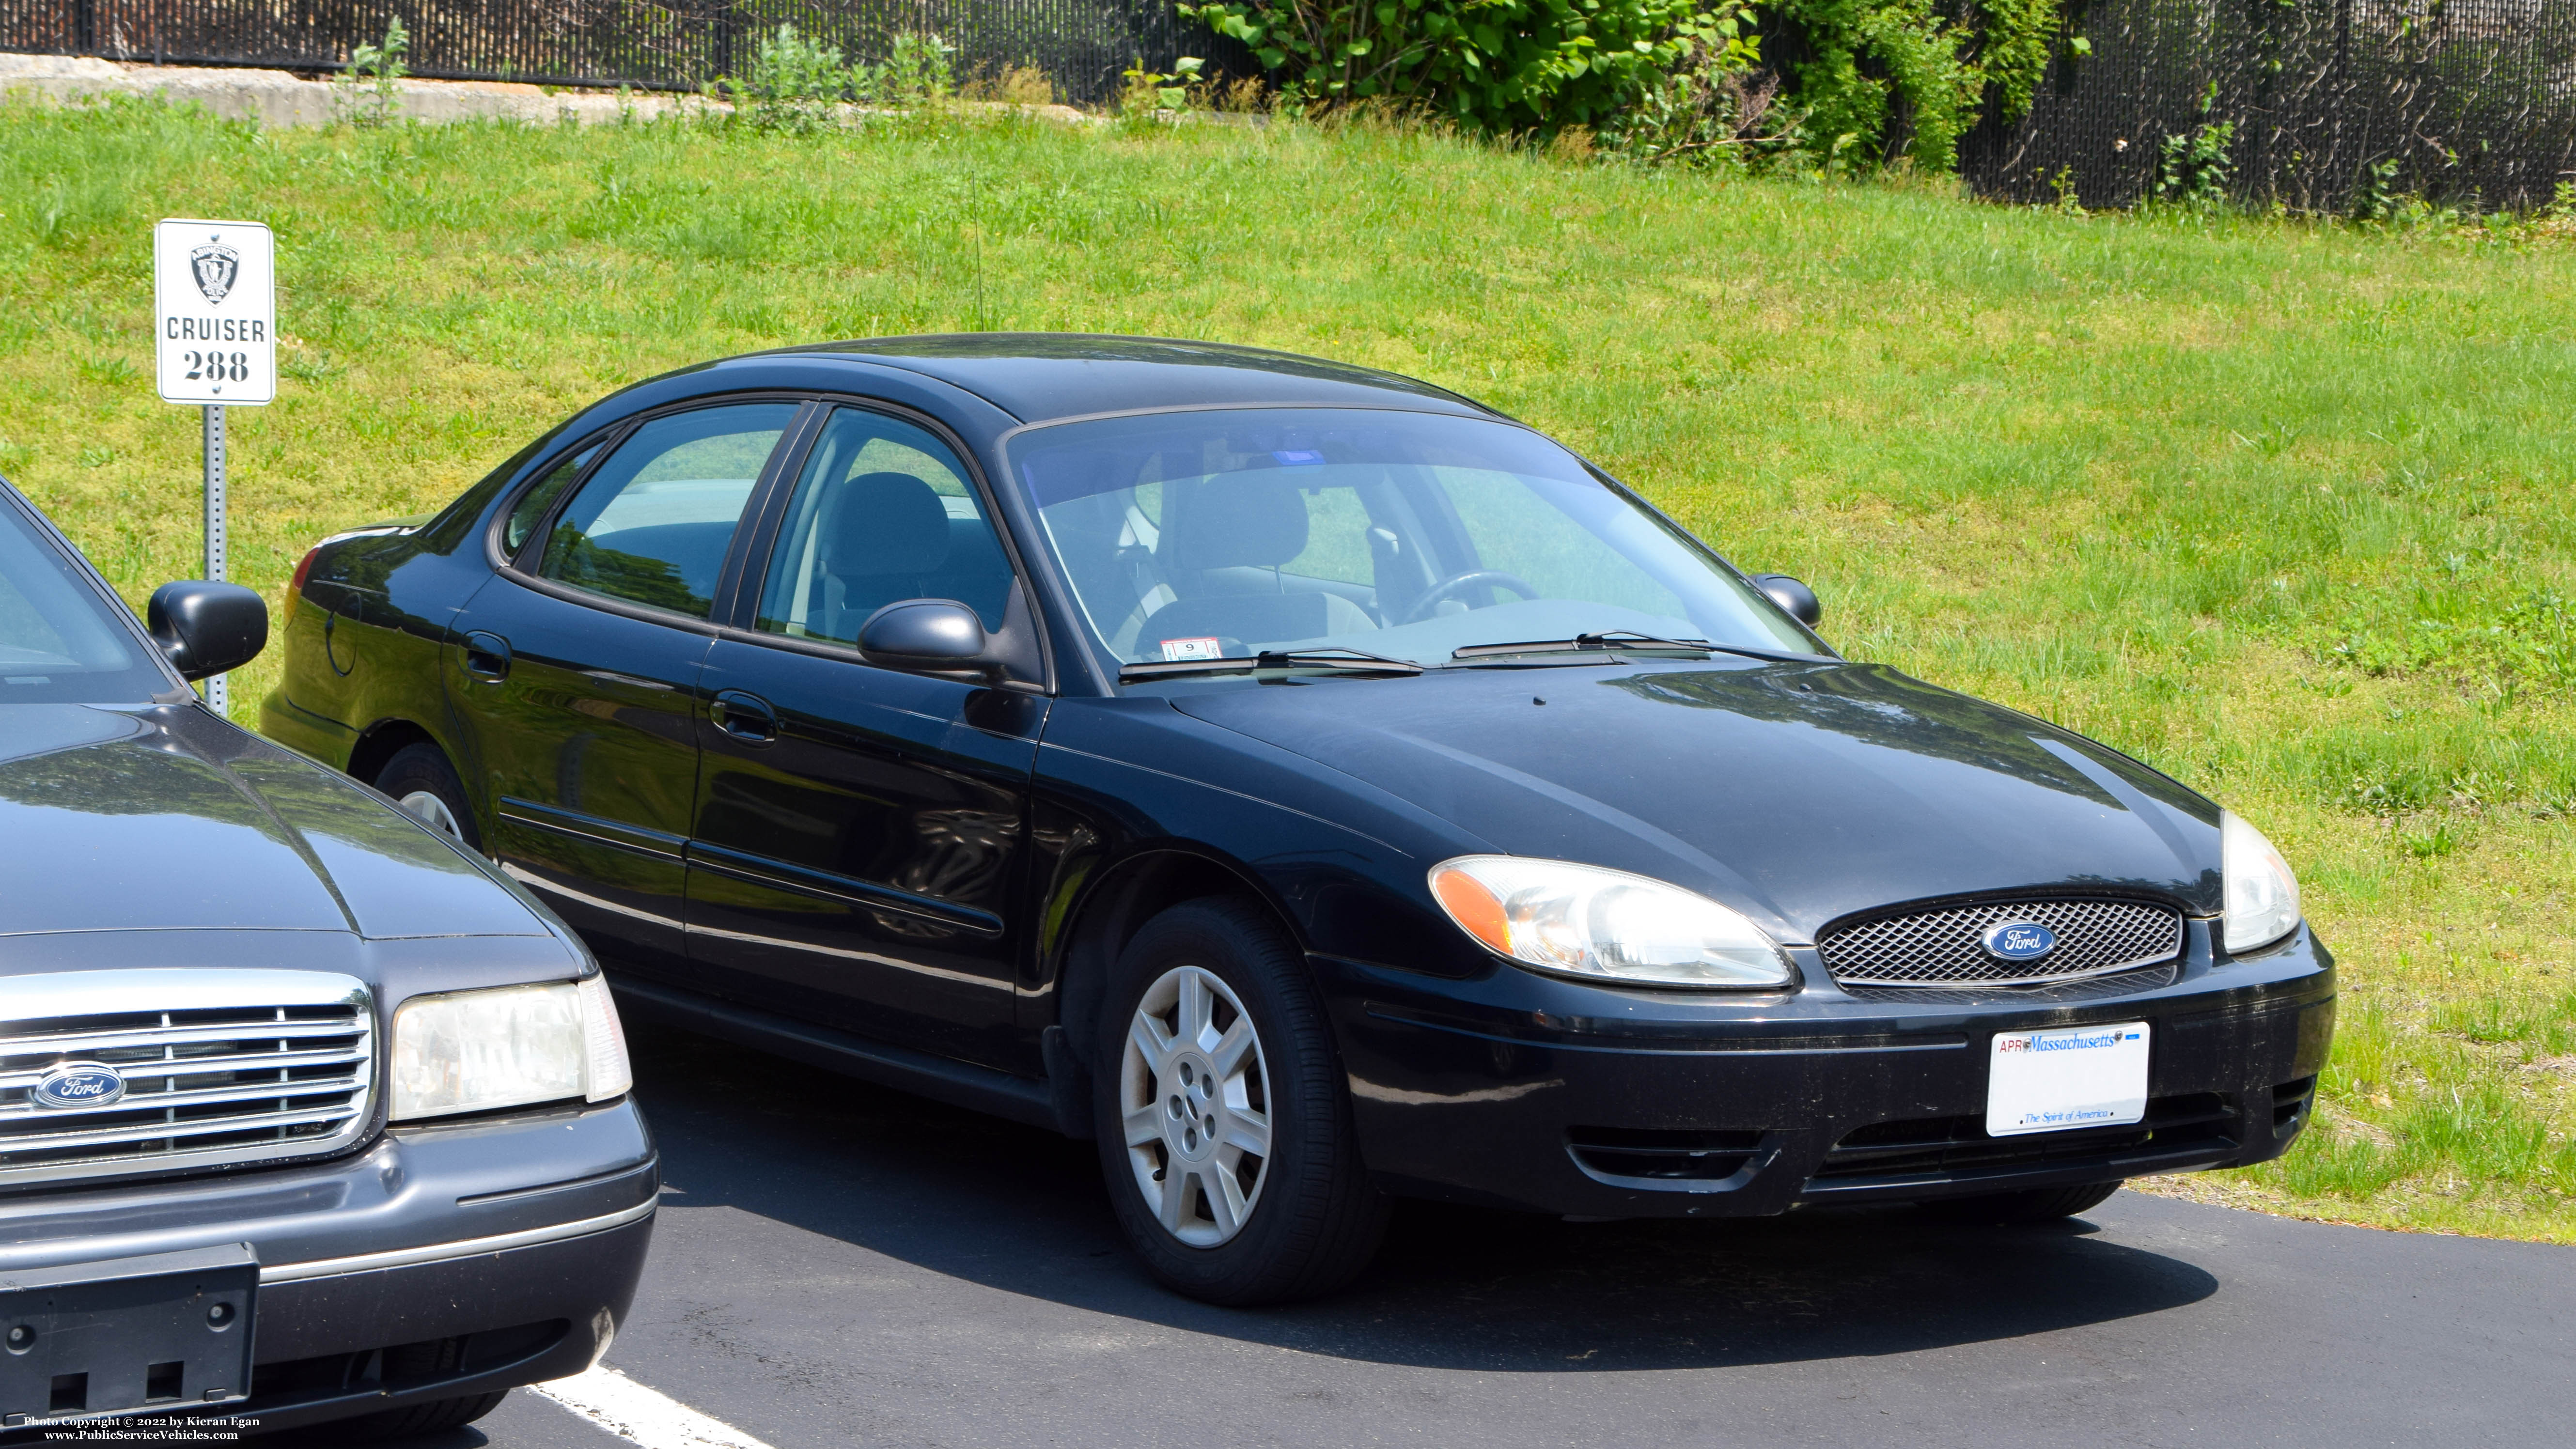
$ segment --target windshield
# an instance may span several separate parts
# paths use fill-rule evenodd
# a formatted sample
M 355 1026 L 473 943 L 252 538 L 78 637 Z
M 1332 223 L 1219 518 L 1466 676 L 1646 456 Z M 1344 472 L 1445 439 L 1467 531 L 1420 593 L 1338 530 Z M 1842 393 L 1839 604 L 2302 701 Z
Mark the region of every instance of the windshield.
M 1562 640 L 1614 631 L 1802 654 L 1818 652 L 1806 633 L 1690 536 L 1607 487 L 1566 450 L 1523 428 L 1478 419 L 1391 411 L 1253 409 L 1167 413 L 1037 428 L 1011 441 L 1009 462 L 1111 666 L 1339 647 L 1435 666 L 1470 646 Z
M 169 680 L 142 656 L 130 633 L 54 543 L 0 493 L 0 703 L 141 703 L 171 688 Z

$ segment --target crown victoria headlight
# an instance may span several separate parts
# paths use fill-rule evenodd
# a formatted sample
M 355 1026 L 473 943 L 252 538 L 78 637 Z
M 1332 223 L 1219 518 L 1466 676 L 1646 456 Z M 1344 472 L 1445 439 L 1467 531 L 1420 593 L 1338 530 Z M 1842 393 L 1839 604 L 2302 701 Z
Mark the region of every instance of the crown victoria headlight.
M 582 980 L 516 986 L 413 998 L 396 1010 L 392 1033 L 389 1120 L 401 1121 L 565 1100 L 602 1101 L 628 1092 L 632 1079 L 620 1022 L 604 977 L 595 974 Z
M 1767 935 L 1740 913 L 1692 892 L 1643 876 L 1575 863 L 1486 855 L 1454 858 L 1431 869 L 1430 884 L 1434 897 L 1457 926 L 1500 955 L 1542 971 L 1602 982 L 1661 987 L 1716 988 L 1779 988 L 1795 980 L 1790 961 Z
M 2281 855 L 2258 830 L 2231 812 L 2221 812 L 2224 907 L 2223 945 L 2232 954 L 2271 944 L 2296 928 L 2301 922 L 2300 892 L 2295 876 Z

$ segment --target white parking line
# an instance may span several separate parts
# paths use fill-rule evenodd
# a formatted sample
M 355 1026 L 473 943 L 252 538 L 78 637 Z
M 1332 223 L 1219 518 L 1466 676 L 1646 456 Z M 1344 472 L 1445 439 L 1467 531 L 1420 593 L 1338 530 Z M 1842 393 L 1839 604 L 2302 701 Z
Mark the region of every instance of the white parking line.
M 763 1441 L 697 1411 L 602 1364 L 576 1376 L 530 1386 L 531 1390 L 581 1415 L 603 1429 L 647 1449 L 772 1449 Z

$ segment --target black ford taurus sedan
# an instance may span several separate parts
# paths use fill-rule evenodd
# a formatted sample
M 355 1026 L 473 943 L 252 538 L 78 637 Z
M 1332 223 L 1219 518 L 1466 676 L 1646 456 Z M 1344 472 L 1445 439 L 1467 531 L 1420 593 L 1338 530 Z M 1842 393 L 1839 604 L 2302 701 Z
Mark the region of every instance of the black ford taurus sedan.
M 1792 578 L 1746 575 L 1600 470 L 1511 419 L 1432 385 L 1249 348 L 1103 337 L 987 336 L 879 340 L 739 357 L 629 387 L 535 441 L 440 513 L 326 540 L 300 566 L 270 734 L 373 783 L 533 887 L 588 939 L 624 998 L 736 1040 L 1097 1140 L 1118 1215 L 1151 1270 L 1184 1293 L 1241 1303 L 1326 1291 L 1365 1264 L 1392 1194 L 1596 1217 L 1774 1214 L 1798 1205 L 1911 1201 L 1996 1220 L 2080 1212 L 2131 1176 L 2266 1160 L 2301 1130 L 2332 1027 L 2332 964 L 2302 923 L 2293 875 L 2254 829 L 2149 767 L 2036 719 L 1840 657 L 1814 633 L 1815 597 Z
M 626 1054 L 608 989 L 579 940 L 497 871 L 346 779 L 232 725 L 197 703 L 185 681 L 246 663 L 267 639 L 266 607 L 249 589 L 201 582 L 165 585 L 153 598 L 149 632 L 22 496 L 0 482 L 0 1437 L 229 1438 L 222 1427 L 62 1423 L 134 1415 L 252 1420 L 262 1431 L 329 1421 L 332 1443 L 457 1426 L 490 1410 L 512 1386 L 580 1373 L 603 1351 L 635 1292 L 658 1195 L 658 1157 L 629 1094 Z

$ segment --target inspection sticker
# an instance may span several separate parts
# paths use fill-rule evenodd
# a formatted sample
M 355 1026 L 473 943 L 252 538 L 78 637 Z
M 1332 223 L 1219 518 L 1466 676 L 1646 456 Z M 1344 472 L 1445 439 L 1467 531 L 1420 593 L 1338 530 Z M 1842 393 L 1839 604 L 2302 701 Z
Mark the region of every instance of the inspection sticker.
M 2148 1022 L 1996 1034 L 1991 1045 L 1987 1132 L 1996 1137 L 2140 1122 L 2146 1103 L 2150 1030 Z

